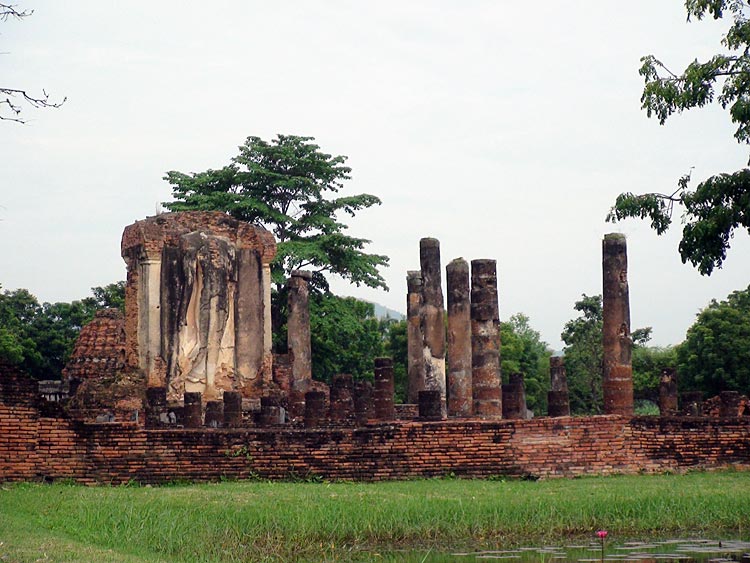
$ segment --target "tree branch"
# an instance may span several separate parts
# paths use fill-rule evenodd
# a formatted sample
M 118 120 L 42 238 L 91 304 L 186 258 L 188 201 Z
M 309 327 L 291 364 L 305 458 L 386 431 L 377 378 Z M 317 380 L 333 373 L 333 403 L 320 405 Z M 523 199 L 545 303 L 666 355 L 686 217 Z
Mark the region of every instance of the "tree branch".
M 43 89 L 43 97 L 35 97 L 24 90 L 0 87 L 0 95 L 6 95 L 5 100 L 0 100 L 0 105 L 6 105 L 12 113 L 12 117 L 5 116 L 0 113 L 0 120 L 14 121 L 20 123 L 27 123 L 23 118 L 19 117 L 23 109 L 21 105 L 12 101 L 12 98 L 19 97 L 26 103 L 35 108 L 58 108 L 64 104 L 68 97 L 63 98 L 61 102 L 53 102 L 49 100 L 49 94 Z
M 20 19 L 29 16 L 33 14 L 33 10 L 29 11 L 26 10 L 20 11 L 16 9 L 16 5 L 10 4 L 4 4 L 0 3 L 0 20 L 5 21 L 10 18 Z

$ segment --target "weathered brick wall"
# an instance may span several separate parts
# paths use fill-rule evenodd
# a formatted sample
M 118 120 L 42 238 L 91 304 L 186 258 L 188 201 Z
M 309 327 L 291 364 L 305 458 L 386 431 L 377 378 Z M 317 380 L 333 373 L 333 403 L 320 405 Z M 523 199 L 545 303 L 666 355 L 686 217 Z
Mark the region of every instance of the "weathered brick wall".
M 359 429 L 190 429 L 147 430 L 133 423 L 90 424 L 40 414 L 33 406 L 11 406 L 0 404 L 0 481 L 52 479 L 71 479 L 86 483 L 122 483 L 132 479 L 149 484 L 181 479 L 201 481 L 258 476 L 277 479 L 316 476 L 327 478 L 375 480 L 446 475 L 481 477 L 496 475 L 568 476 L 592 474 L 655 472 L 685 468 L 708 468 L 726 465 L 750 466 L 750 421 L 746 418 L 628 418 L 609 416 L 502 421 L 464 420 L 436 422 L 400 422 L 367 426 Z

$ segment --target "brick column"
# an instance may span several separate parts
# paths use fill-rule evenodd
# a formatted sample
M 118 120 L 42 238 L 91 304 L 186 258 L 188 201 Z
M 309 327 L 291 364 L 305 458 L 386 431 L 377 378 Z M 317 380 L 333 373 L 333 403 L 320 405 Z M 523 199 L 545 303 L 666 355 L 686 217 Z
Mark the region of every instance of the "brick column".
M 279 399 L 275 397 L 261 397 L 260 405 L 261 407 L 259 418 L 259 425 L 262 427 L 266 427 L 279 425 L 285 423 L 284 409 L 281 407 Z
M 310 391 L 305 394 L 305 401 L 304 424 L 306 428 L 313 428 L 322 426 L 326 420 L 326 408 L 325 393 L 321 391 Z
M 446 340 L 444 318 L 444 304 L 441 283 L 441 268 L 439 240 L 432 238 L 422 238 L 420 242 L 420 260 L 422 283 L 422 320 L 424 343 L 423 347 L 425 376 L 425 390 L 440 390 L 443 414 L 446 414 L 446 405 L 445 348 Z
M 471 317 L 472 339 L 472 368 L 474 415 L 481 417 L 502 417 L 500 363 L 499 309 L 498 305 L 496 263 L 494 260 L 484 259 L 471 261 Z
M 471 332 L 470 280 L 469 265 L 464 259 L 460 258 L 450 262 L 446 268 L 447 286 L 447 301 L 448 323 L 447 345 L 448 351 L 448 415 L 458 417 L 469 417 L 473 414 L 472 387 L 472 355 Z
M 353 385 L 353 379 L 351 375 L 347 374 L 337 374 L 332 377 L 330 392 L 330 419 L 333 424 L 349 424 L 353 422 L 354 416 Z
M 550 380 L 550 390 L 548 393 L 548 416 L 553 417 L 570 416 L 569 395 L 566 373 L 564 362 L 564 358 L 559 356 L 553 356 L 549 358 Z
M 232 391 L 224 391 L 223 396 L 224 408 L 223 406 L 224 424 L 225 427 L 238 427 L 242 426 L 242 398 L 240 392 Z
M 380 421 L 395 420 L 394 397 L 393 363 L 391 358 L 375 358 L 373 401 L 375 418 Z
M 360 425 L 366 424 L 373 414 L 373 387 L 371 381 L 354 381 L 353 396 L 356 422 Z
M 426 390 L 419 393 L 418 405 L 419 419 L 434 421 L 443 419 L 442 410 L 442 401 L 438 390 Z
M 629 293 L 627 277 L 627 249 L 625 236 L 617 233 L 605 235 L 602 245 L 603 253 L 603 376 L 602 382 L 605 414 L 633 415 L 633 388 L 631 359 L 632 345 L 630 324 Z
M 218 428 L 222 426 L 224 417 L 223 412 L 223 402 L 218 400 L 211 400 L 206 402 L 205 422 L 205 426 L 211 428 Z
M 524 383 L 523 374 L 519 373 L 514 373 L 509 376 L 509 383 L 502 385 L 502 400 L 503 418 L 512 419 L 526 419 L 526 413 L 525 388 Z
M 676 416 L 678 409 L 678 393 L 676 371 L 674 368 L 664 368 L 661 373 L 659 388 L 659 407 L 661 416 Z
M 146 427 L 159 427 L 162 423 L 162 416 L 167 414 L 167 396 L 166 387 L 148 387 L 146 390 Z
M 184 392 L 184 398 L 183 423 L 186 428 L 198 428 L 202 426 L 202 394 L 199 392 Z
M 417 403 L 419 391 L 425 389 L 425 366 L 423 352 L 424 341 L 421 318 L 422 310 L 422 279 L 420 271 L 408 271 L 407 276 L 407 347 L 408 351 L 407 366 L 408 381 L 407 398 L 409 403 Z

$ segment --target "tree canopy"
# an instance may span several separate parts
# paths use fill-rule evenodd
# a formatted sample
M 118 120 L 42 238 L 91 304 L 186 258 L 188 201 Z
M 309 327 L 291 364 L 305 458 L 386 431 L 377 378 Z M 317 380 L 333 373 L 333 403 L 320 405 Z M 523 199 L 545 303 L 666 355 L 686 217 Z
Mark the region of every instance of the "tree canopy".
M 643 57 L 640 72 L 646 84 L 641 98 L 642 106 L 649 117 L 656 117 L 662 125 L 672 115 L 717 101 L 729 114 L 736 127 L 734 136 L 738 143 L 750 144 L 750 21 L 748 17 L 749 4 L 744 0 L 685 0 L 688 18 L 702 19 L 708 16 L 717 20 L 728 16 L 732 22 L 722 41 L 723 51 L 700 63 L 697 58 L 681 72 L 674 72 L 653 55 Z M 610 222 L 629 218 L 648 219 L 657 234 L 662 234 L 670 227 L 675 206 L 683 208 L 683 230 L 679 251 L 683 263 L 690 262 L 701 274 L 710 275 L 714 269 L 722 266 L 734 232 L 738 229 L 750 232 L 750 169 L 744 168 L 737 171 L 718 174 L 699 183 L 694 190 L 690 189 L 690 174 L 679 179 L 676 190 L 666 193 L 620 194 L 607 217 Z
M 600 413 L 602 408 L 601 370 L 603 353 L 602 344 L 603 316 L 601 295 L 589 296 L 583 294 L 580 300 L 574 303 L 574 309 L 580 313 L 577 317 L 567 322 L 561 335 L 561 339 L 566 345 L 564 349 L 566 370 L 569 392 L 570 409 L 573 414 Z
M 0 359 L 20 366 L 35 379 L 58 379 L 72 351 L 81 328 L 91 320 L 97 310 L 106 307 L 115 307 L 124 308 L 124 281 L 101 287 L 91 288 L 94 296 L 71 302 L 40 303 L 35 296 L 25 289 L 0 292 Z
M 551 352 L 546 342 L 542 341 L 540 333 L 531 327 L 529 317 L 522 313 L 518 313 L 511 316 L 507 322 L 501 322 L 500 326 L 501 338 L 501 371 L 506 378 L 513 373 L 523 373 L 526 393 L 527 407 L 538 415 L 547 413 L 547 392 L 549 388 L 549 359 Z
M 365 253 L 364 248 L 371 241 L 347 235 L 347 226 L 339 219 L 342 214 L 353 216 L 359 211 L 381 203 L 377 197 L 368 194 L 328 197 L 339 192 L 350 177 L 351 168 L 345 166 L 346 156 L 333 156 L 323 153 L 312 137 L 280 135 L 269 142 L 254 136 L 248 137 L 230 164 L 220 169 L 188 174 L 175 171 L 168 172 L 164 178 L 172 185 L 174 201 L 163 203 L 170 211 L 203 210 L 223 211 L 240 220 L 262 225 L 272 231 L 278 243 L 278 253 L 272 267 L 275 282 L 280 286 L 293 269 L 308 269 L 313 271 L 313 287 L 327 289 L 325 274 L 336 274 L 357 285 L 388 289 L 378 269 L 388 263 L 387 256 Z
M 723 301 L 712 300 L 708 306 L 699 313 L 695 322 L 688 330 L 685 341 L 677 348 L 679 383 L 681 388 L 703 391 L 705 395 L 712 396 L 723 390 L 735 390 L 744 393 L 750 392 L 750 285 L 747 289 L 733 292 Z

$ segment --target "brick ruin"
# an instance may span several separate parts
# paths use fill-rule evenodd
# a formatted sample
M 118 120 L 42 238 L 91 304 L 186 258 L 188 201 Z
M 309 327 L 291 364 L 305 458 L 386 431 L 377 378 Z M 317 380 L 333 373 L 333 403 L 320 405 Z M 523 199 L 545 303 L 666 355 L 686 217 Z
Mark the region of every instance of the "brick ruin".
M 270 264 L 276 253 L 275 239 L 267 230 L 236 220 L 220 212 L 165 213 L 127 226 L 123 234 L 121 252 L 127 266 L 125 334 L 126 367 L 143 372 L 149 387 L 166 387 L 169 399 L 181 398 L 184 392 L 198 392 L 211 399 L 219 397 L 224 390 L 235 390 L 249 398 L 259 398 L 272 380 L 271 363 Z
M 393 360 L 376 358 L 373 381 L 355 381 L 347 374 L 336 375 L 329 386 L 312 379 L 308 272 L 293 272 L 288 282 L 288 354 L 278 355 L 271 351 L 270 264 L 277 248 L 270 233 L 219 213 L 190 212 L 159 215 L 130 225 L 123 234 L 122 255 L 127 265 L 126 314 L 104 309 L 82 330 L 63 377 L 71 397 L 59 403 L 45 401 L 27 376 L 0 362 L 0 480 L 71 478 L 81 482 L 162 482 L 177 479 L 215 480 L 224 477 L 289 477 L 309 474 L 329 478 L 372 480 L 448 474 L 476 477 L 501 474 L 551 476 L 673 470 L 682 467 L 744 466 L 750 464 L 750 400 L 734 392 L 709 400 L 683 394 L 679 411 L 675 372 L 665 372 L 659 390 L 660 418 L 633 417 L 631 349 L 625 239 L 619 235 L 607 235 L 603 240 L 605 416 L 571 418 L 563 357 L 550 358 L 549 413 L 535 418 L 526 406 L 523 373 L 501 374 L 497 268 L 494 260 L 454 260 L 446 266 L 447 308 L 443 306 L 439 241 L 429 238 L 420 240 L 420 269 L 407 275 L 408 405 L 394 405 Z

